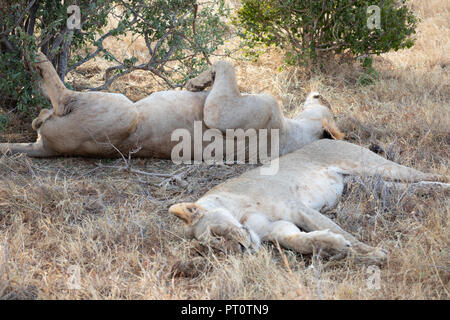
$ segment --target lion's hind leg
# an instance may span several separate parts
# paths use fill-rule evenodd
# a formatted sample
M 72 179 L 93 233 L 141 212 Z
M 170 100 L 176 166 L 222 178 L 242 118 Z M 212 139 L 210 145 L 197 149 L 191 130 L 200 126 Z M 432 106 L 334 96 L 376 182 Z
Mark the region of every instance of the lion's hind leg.
M 265 241 L 277 242 L 284 247 L 303 254 L 310 254 L 319 249 L 323 253 L 332 254 L 340 252 L 347 252 L 351 244 L 343 236 L 332 232 L 328 230 L 324 230 L 309 232 L 303 232 L 293 223 L 284 220 L 272 221 L 260 214 L 250 214 L 246 220 L 245 225 L 252 229 Z
M 343 141 L 322 139 L 312 147 L 319 149 L 309 151 L 319 153 L 324 160 L 325 158 L 329 165 L 338 167 L 350 174 L 361 176 L 379 176 L 388 181 L 403 182 L 410 183 L 424 181 L 448 182 L 448 177 L 438 174 L 427 173 L 402 165 L 395 163 L 380 156 L 368 149 L 354 144 Z
M 422 194 L 422 195 L 435 193 L 437 191 L 446 192 L 446 193 L 450 192 L 450 183 L 439 182 L 435 181 L 421 181 L 412 183 L 408 183 L 388 181 L 382 181 L 382 189 L 380 190 L 385 190 L 393 192 L 398 192 L 418 194 Z
M 38 61 L 33 67 L 38 71 L 42 78 L 41 85 L 51 102 L 55 115 L 63 116 L 69 113 L 73 107 L 73 105 L 71 97 L 73 93 L 71 90 L 67 89 L 62 81 L 59 77 L 53 65 L 44 54 L 39 52 L 38 55 Z

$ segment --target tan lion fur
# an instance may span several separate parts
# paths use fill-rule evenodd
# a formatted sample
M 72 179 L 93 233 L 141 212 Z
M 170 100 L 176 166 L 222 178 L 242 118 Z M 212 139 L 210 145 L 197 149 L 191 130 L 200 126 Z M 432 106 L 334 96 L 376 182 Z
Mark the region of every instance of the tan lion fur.
M 386 252 L 378 248 L 374 248 L 360 242 L 352 235 L 342 229 L 330 219 L 321 214 L 321 210 L 333 208 L 342 194 L 347 178 L 351 176 L 379 176 L 383 179 L 393 182 L 447 181 L 445 177 L 421 172 L 389 161 L 362 147 L 343 141 L 322 139 L 280 158 L 278 174 L 261 176 L 258 168 L 249 171 L 236 178 L 227 181 L 215 187 L 194 203 L 182 203 L 173 205 L 168 211 L 184 221 L 189 235 L 199 239 L 206 239 L 211 235 L 223 236 L 236 240 L 244 247 L 258 249 L 260 240 L 278 242 L 285 247 L 301 253 L 311 253 L 316 250 L 329 254 L 345 253 L 355 253 L 358 260 L 367 263 L 383 264 L 386 259 Z M 436 182 L 437 184 L 449 189 L 450 185 Z M 195 213 L 195 220 L 189 217 Z
M 67 89 L 61 81 L 52 65 L 41 52 L 39 56 L 40 62 L 34 66 L 43 77 L 41 86 L 51 101 L 54 110 L 43 110 L 32 126 L 38 133 L 38 140 L 34 143 L 0 143 L 0 152 L 24 153 L 36 157 L 46 157 L 64 155 L 102 157 L 120 157 L 119 151 L 124 154 L 139 149 L 135 156 L 146 157 L 170 158 L 172 149 L 178 142 L 171 141 L 171 134 L 176 129 L 187 129 L 193 138 L 194 121 L 202 121 L 204 130 L 211 128 L 219 129 L 223 132 L 227 129 L 280 129 L 280 153 L 284 154 L 302 147 L 322 137 L 328 129 L 333 137 L 340 138 L 331 111 L 320 103 L 317 93 L 311 94 L 305 103 L 305 110 L 295 119 L 284 118 L 275 98 L 269 95 L 241 95 L 238 89 L 233 64 L 223 61 L 216 62 L 210 69 L 188 83 L 187 88 L 193 91 L 184 91 L 173 90 L 153 93 L 148 97 L 134 103 L 122 94 L 102 92 L 78 92 Z M 211 91 L 191 92 L 201 90 L 214 82 Z M 204 141 L 203 148 L 208 144 Z

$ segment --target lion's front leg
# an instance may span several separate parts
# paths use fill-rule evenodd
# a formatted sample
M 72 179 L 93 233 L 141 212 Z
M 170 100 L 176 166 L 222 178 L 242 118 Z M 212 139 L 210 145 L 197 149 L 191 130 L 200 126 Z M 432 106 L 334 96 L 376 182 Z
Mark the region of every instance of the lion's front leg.
M 316 251 L 327 255 L 339 253 L 348 253 L 351 246 L 350 240 L 348 241 L 341 235 L 334 233 L 329 230 L 324 230 L 309 232 L 303 232 L 296 226 L 292 223 L 287 221 L 278 221 L 274 222 L 270 222 L 266 230 L 263 240 L 277 242 L 284 247 L 303 254 L 311 254 Z
M 365 244 L 356 239 L 353 235 L 345 231 L 330 219 L 319 212 L 300 203 L 295 218 L 295 224 L 304 230 L 311 231 L 328 230 L 345 238 L 352 246 L 352 251 L 355 253 L 357 260 L 363 263 L 380 264 L 384 264 L 387 258 L 387 253 L 382 249 L 372 247 Z
M 218 236 L 236 245 L 230 247 L 240 248 L 246 250 L 258 250 L 260 243 L 259 238 L 255 232 L 244 226 L 231 215 L 227 210 L 220 208 L 212 210 L 208 210 L 195 203 L 181 203 L 173 205 L 169 209 L 169 213 L 173 214 L 185 222 L 185 229 L 190 236 L 207 243 L 214 244 Z
M 57 156 L 58 154 L 52 151 L 45 147 L 41 141 L 38 141 L 34 143 L 0 143 L 0 154 L 7 154 L 9 153 L 14 154 L 23 153 L 31 157 L 48 157 Z

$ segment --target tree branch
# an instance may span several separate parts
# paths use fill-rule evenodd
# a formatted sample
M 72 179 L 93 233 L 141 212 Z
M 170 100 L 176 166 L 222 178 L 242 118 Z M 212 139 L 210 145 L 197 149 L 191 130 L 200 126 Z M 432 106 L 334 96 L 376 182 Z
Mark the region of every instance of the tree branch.
M 69 67 L 67 72 L 69 72 L 77 68 L 77 67 L 90 60 L 97 56 L 100 52 L 104 51 L 104 48 L 103 41 L 107 38 L 113 35 L 116 31 L 120 30 L 120 28 L 116 27 L 103 35 L 98 39 L 94 42 L 96 44 L 97 48 L 96 50 L 88 55 L 84 58 L 75 63 Z M 130 26 L 134 25 L 138 20 L 136 15 L 134 18 L 130 22 Z

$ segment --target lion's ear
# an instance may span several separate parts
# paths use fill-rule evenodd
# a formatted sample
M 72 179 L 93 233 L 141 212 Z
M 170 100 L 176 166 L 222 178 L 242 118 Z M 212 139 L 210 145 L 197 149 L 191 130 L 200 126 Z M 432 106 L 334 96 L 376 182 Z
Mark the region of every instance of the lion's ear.
M 324 137 L 327 138 L 331 138 L 337 140 L 341 140 L 344 138 L 345 134 L 341 132 L 334 122 L 335 121 L 330 121 L 326 119 L 323 119 L 322 124 L 322 125 L 324 129 Z
M 185 224 L 190 225 L 194 225 L 201 219 L 203 215 L 205 210 L 199 205 L 194 203 L 181 203 L 173 205 L 169 208 L 169 213 L 173 214 L 182 220 Z

